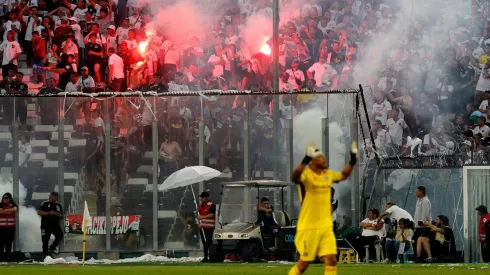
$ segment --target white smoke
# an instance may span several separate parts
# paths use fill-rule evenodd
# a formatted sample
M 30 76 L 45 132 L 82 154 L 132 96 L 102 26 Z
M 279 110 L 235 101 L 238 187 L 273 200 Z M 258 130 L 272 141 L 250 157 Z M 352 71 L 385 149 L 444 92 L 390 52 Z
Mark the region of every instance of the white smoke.
M 322 151 L 328 156 L 329 164 L 329 168 L 336 171 L 342 171 L 346 164 L 346 143 L 357 138 L 355 137 L 349 137 L 342 129 L 341 125 L 334 121 L 329 124 L 329 149 L 327 153 L 322 145 L 322 141 L 323 131 L 321 123 L 321 118 L 326 116 L 324 111 L 318 108 L 314 108 L 306 111 L 298 115 L 293 118 L 293 130 L 294 150 L 295 154 L 294 163 L 299 163 L 304 156 L 307 144 L 312 141 L 316 143 L 318 148 L 322 148 Z M 350 197 L 351 183 L 351 179 L 347 180 L 335 185 L 335 197 L 338 199 L 342 197 Z M 338 217 L 348 213 L 350 209 L 343 208 L 341 203 L 338 209 Z M 299 202 L 296 200 L 296 208 L 299 209 Z M 328 106 L 335 105 L 333 103 Z
M 19 206 L 19 226 L 18 224 L 19 231 L 20 251 L 40 251 L 42 247 L 41 241 L 41 237 L 40 226 L 41 225 L 40 218 L 37 214 L 37 212 L 35 208 L 25 206 L 25 201 L 27 194 L 27 190 L 19 181 L 19 201 L 15 203 Z M 13 196 L 13 181 L 11 176 L 7 176 L 0 174 L 0 194 L 3 194 L 7 192 L 11 193 Z

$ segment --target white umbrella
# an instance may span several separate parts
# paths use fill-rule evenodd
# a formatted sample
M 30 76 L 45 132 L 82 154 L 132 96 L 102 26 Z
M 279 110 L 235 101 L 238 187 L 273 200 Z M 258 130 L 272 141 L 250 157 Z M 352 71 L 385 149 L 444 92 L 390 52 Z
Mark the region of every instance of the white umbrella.
M 181 187 L 185 187 L 202 181 L 207 181 L 212 179 L 221 175 L 221 172 L 217 170 L 204 166 L 190 166 L 177 171 L 170 175 L 159 187 L 159 191 L 164 191 Z
M 186 167 L 171 174 L 159 187 L 159 191 L 164 191 L 177 188 L 182 187 L 190 186 L 193 196 L 196 209 L 198 208 L 194 191 L 192 184 L 194 184 L 203 181 L 207 181 L 212 179 L 221 175 L 220 171 L 204 166 L 192 166 L 190 167 Z M 205 242 L 206 238 L 203 233 Z

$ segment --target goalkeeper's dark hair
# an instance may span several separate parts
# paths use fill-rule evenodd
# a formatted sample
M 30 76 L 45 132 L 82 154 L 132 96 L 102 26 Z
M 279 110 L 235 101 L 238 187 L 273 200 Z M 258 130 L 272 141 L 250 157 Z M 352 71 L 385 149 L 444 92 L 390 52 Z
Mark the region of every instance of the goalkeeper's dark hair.
M 261 203 L 266 202 L 267 201 L 268 203 L 269 199 L 267 197 L 263 197 L 262 199 L 261 197 Z

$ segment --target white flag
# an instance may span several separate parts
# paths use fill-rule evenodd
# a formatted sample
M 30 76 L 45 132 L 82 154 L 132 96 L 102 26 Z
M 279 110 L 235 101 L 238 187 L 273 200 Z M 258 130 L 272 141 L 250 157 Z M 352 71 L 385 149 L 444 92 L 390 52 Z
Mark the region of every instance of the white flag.
M 83 223 L 83 229 L 84 231 L 87 227 L 91 227 L 92 225 L 92 219 L 89 212 L 87 203 L 86 200 L 84 206 Z

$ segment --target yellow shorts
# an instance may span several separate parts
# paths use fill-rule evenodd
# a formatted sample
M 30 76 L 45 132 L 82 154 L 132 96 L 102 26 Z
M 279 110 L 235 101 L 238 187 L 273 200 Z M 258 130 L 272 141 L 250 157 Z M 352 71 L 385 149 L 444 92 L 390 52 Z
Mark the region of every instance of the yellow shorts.
M 297 231 L 295 237 L 295 245 L 300 257 L 300 260 L 306 262 L 311 262 L 315 260 L 317 256 L 322 257 L 328 255 L 337 255 L 336 239 L 332 228 L 328 229 L 306 229 Z

